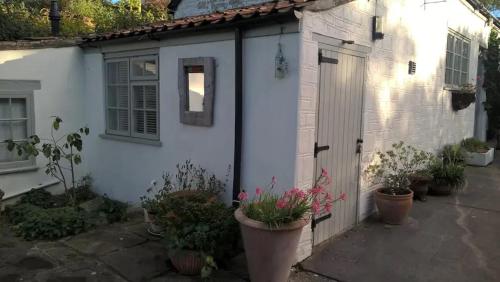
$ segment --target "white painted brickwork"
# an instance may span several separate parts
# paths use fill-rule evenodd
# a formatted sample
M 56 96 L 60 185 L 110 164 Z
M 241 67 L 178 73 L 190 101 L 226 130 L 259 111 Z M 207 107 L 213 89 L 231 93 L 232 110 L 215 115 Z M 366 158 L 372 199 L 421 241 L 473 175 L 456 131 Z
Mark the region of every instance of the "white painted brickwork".
M 471 58 L 469 68 L 469 78 L 471 83 L 475 83 L 479 45 L 486 45 L 489 29 L 485 24 L 485 20 L 473 12 L 468 5 L 459 0 L 449 0 L 444 3 L 423 6 L 423 1 L 406 0 L 381 0 L 377 1 L 359 0 L 326 11 L 318 12 L 305 11 L 302 16 L 301 23 L 302 42 L 300 64 L 299 124 L 297 149 L 296 182 L 299 187 L 309 187 L 313 181 L 314 163 L 313 150 L 315 139 L 316 102 L 318 90 L 318 43 L 313 40 L 313 33 L 343 40 L 354 40 L 356 44 L 372 47 L 372 51 L 368 55 L 365 82 L 365 103 L 363 115 L 363 132 L 364 145 L 362 159 L 362 170 L 369 164 L 374 152 L 389 148 L 392 143 L 402 140 L 426 150 L 435 151 L 445 144 L 459 142 L 462 138 L 473 136 L 474 114 L 474 106 L 458 112 L 452 111 L 450 91 L 444 90 L 444 70 L 448 27 L 471 39 Z M 374 207 L 371 193 L 374 189 L 361 177 L 361 193 L 359 203 L 360 221 L 373 212 Z M 383 16 L 385 39 L 374 42 L 371 39 L 371 19 L 373 15 Z M 299 261 L 309 256 L 312 248 L 312 238 L 310 229 L 305 228 L 297 255 Z M 408 75 L 408 64 L 410 60 L 417 62 L 417 71 L 415 75 Z

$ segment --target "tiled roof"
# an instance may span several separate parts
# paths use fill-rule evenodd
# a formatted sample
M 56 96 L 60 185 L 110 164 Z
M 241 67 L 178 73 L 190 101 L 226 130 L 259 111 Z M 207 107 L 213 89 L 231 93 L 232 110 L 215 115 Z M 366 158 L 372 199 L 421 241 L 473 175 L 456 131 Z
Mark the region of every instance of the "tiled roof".
M 195 16 L 177 19 L 170 21 L 156 23 L 132 29 L 100 34 L 94 34 L 83 38 L 83 42 L 92 42 L 152 34 L 160 32 L 165 32 L 207 26 L 214 27 L 226 23 L 235 23 L 247 19 L 251 19 L 266 18 L 267 16 L 291 13 L 294 9 L 298 9 L 312 4 L 316 0 L 279 0 L 241 8 L 227 10 L 206 15 Z

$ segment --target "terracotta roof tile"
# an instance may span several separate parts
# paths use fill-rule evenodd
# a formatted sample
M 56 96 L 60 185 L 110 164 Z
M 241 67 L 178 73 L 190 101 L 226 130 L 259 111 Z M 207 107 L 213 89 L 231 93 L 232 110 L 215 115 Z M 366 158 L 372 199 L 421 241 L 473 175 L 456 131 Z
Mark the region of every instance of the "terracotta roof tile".
M 93 34 L 83 38 L 83 42 L 92 42 L 109 40 L 117 38 L 121 38 L 166 31 L 186 29 L 193 27 L 198 27 L 208 25 L 215 25 L 225 23 L 237 22 L 238 20 L 268 16 L 268 15 L 285 13 L 289 12 L 293 9 L 297 9 L 311 4 L 316 0 L 280 0 L 252 6 L 227 10 L 223 12 L 216 12 L 212 14 L 188 17 L 165 22 L 159 22 L 129 30 L 124 30 L 99 34 Z

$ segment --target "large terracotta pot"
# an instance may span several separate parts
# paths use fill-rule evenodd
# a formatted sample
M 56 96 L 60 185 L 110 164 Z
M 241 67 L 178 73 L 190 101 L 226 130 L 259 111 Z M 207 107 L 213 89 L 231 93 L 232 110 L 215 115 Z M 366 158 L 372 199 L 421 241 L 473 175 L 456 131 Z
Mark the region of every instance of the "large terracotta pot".
M 386 188 L 383 188 L 376 190 L 375 195 L 376 206 L 377 206 L 381 220 L 388 224 L 400 225 L 406 222 L 408 216 L 412 206 L 414 193 L 408 189 L 408 193 L 403 195 L 391 195 L 383 192 Z
M 275 229 L 270 228 L 261 222 L 250 219 L 244 215 L 241 209 L 235 210 L 235 217 L 240 224 L 250 278 L 252 282 L 284 282 L 288 281 L 291 267 L 296 260 L 296 252 L 303 227 L 309 222 L 306 218 Z
M 409 188 L 414 192 L 414 198 L 422 201 L 426 201 L 426 196 L 428 192 L 429 188 L 429 184 L 431 183 L 432 179 L 432 177 L 428 176 L 415 175 L 411 175 L 410 177 L 409 175 L 410 184 Z
M 180 274 L 187 275 L 200 275 L 202 269 L 204 265 L 204 261 L 202 257 L 199 252 L 188 250 L 176 250 L 169 253 L 169 257 L 172 264 L 177 270 Z

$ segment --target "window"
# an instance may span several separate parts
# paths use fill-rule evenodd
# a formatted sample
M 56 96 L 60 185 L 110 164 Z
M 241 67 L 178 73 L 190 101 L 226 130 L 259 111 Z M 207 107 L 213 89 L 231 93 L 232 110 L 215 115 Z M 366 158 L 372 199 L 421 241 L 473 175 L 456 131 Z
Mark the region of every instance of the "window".
M 17 152 L 8 150 L 6 140 L 12 140 L 17 143 L 26 142 L 31 135 L 33 135 L 33 109 L 32 94 L 5 94 L 1 93 L 0 96 L 0 169 L 14 168 L 34 165 L 35 159 L 24 156 L 19 156 Z
M 158 73 L 158 60 L 157 56 L 143 56 L 135 57 L 106 60 L 106 134 L 117 135 L 146 139 L 159 139 L 159 116 Z
M 208 57 L 201 57 L 197 58 L 187 58 L 179 59 L 179 82 L 180 108 L 180 119 L 182 123 L 190 125 L 201 126 L 211 126 L 213 122 L 213 106 L 215 87 L 215 62 L 214 58 Z
M 470 56 L 470 41 L 464 37 L 454 32 L 449 32 L 447 40 L 446 62 L 445 79 L 445 84 L 452 86 L 458 87 L 467 83 L 468 81 L 469 58 Z

